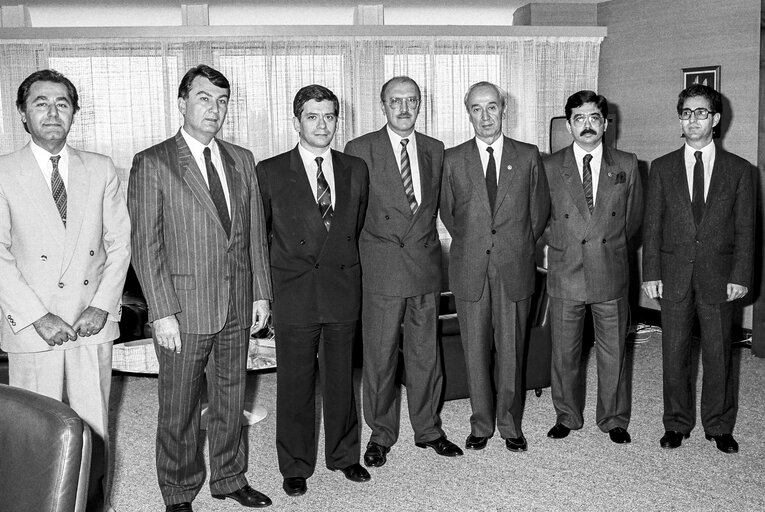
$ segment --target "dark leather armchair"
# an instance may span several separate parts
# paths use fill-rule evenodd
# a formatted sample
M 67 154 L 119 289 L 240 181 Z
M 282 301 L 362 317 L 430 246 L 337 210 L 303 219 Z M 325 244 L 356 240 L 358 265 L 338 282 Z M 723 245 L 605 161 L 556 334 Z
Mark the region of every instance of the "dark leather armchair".
M 0 508 L 5 512 L 51 511 L 56 512 L 84 511 L 86 506 L 91 453 L 91 430 L 68 405 L 44 396 L 22 389 L 0 384 Z

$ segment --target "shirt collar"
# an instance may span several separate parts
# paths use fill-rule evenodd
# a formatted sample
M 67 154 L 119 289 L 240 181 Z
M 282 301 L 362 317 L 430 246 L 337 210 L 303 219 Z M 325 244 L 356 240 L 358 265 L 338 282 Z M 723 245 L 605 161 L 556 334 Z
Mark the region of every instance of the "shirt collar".
M 581 163 L 585 155 L 588 154 L 592 155 L 593 159 L 598 159 L 602 158 L 603 150 L 603 146 L 602 142 L 594 149 L 591 151 L 586 151 L 582 148 L 574 141 L 573 146 L 574 154 L 577 162 Z
M 495 159 L 499 157 L 502 153 L 504 136 L 501 135 L 490 145 L 494 150 Z M 484 154 L 489 145 L 477 137 L 474 137 L 479 150 L 480 154 Z
M 408 138 L 407 149 L 416 147 L 416 139 L 414 130 L 406 137 L 402 137 L 393 131 L 390 126 L 386 124 L 386 129 L 392 145 L 395 148 L 400 148 L 403 138 Z
M 700 149 L 696 149 L 692 147 L 686 143 L 684 147 L 685 147 L 685 158 L 691 161 L 695 160 L 695 151 L 702 151 L 702 160 L 708 161 L 711 156 L 712 158 L 715 154 L 715 146 L 714 141 L 712 141 L 704 147 Z
M 181 127 L 180 131 L 192 154 L 198 160 L 203 158 L 203 152 L 206 147 L 210 148 L 213 155 L 219 156 L 219 148 L 214 137 L 207 146 L 203 144 L 191 135 L 182 127 Z
M 301 158 L 305 162 L 309 162 L 314 161 L 318 157 L 323 157 L 323 163 L 327 162 L 331 163 L 331 148 L 327 147 L 326 151 L 320 155 L 317 155 L 307 149 L 300 143 L 298 143 L 298 148 Z
M 32 151 L 34 157 L 41 169 L 46 169 L 50 159 L 53 156 L 60 156 L 59 166 L 67 165 L 69 157 L 69 149 L 67 144 L 64 145 L 60 152 L 56 155 L 50 153 L 45 149 L 36 144 L 34 141 L 30 141 L 30 148 Z

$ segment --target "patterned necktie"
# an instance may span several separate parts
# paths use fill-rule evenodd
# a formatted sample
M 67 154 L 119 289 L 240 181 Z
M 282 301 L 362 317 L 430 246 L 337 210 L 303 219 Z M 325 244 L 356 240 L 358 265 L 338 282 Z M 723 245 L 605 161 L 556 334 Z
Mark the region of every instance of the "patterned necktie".
M 496 163 L 493 155 L 494 149 L 490 146 L 486 149 L 489 154 L 489 157 L 487 166 L 485 179 L 490 207 L 493 213 L 497 192 L 497 178 Z
M 586 154 L 583 158 L 583 186 L 586 199 L 590 213 L 592 213 L 594 208 L 593 195 L 593 190 L 592 173 L 590 165 L 590 162 L 593 158 L 591 154 Z
M 702 219 L 705 207 L 704 192 L 704 165 L 702 159 L 702 152 L 697 150 L 694 154 L 696 160 L 694 165 L 693 174 L 692 199 L 692 209 L 695 223 L 698 227 Z
M 58 168 L 60 156 L 51 156 L 50 159 L 52 164 L 51 185 L 52 195 L 65 228 L 66 227 L 67 209 L 67 194 L 66 189 Z
M 331 200 L 331 191 L 322 170 L 323 157 L 316 157 L 317 169 L 317 202 L 324 225 L 327 231 L 329 231 L 333 214 L 333 210 Z
M 205 147 L 203 151 L 211 198 L 216 209 L 220 220 L 227 235 L 230 236 L 231 222 L 226 202 L 224 193 L 218 173 L 211 160 L 211 151 L 209 147 Z
M 404 188 L 409 205 L 413 214 L 418 209 L 418 203 L 414 193 L 410 162 L 407 150 L 408 139 L 405 138 L 400 141 L 402 146 L 400 155 L 401 165 L 401 178 L 403 182 Z

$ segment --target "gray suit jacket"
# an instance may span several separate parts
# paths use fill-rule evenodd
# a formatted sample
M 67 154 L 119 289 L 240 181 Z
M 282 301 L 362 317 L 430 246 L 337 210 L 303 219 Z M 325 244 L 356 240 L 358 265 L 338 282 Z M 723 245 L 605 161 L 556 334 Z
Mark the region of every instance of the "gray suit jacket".
M 551 215 L 546 236 L 548 247 L 548 291 L 551 296 L 562 299 L 597 303 L 615 299 L 626 294 L 629 280 L 629 270 L 627 242 L 637 231 L 642 220 L 643 196 L 636 155 L 604 146 L 594 212 L 589 211 L 572 146 L 567 147 L 546 158 L 544 163 L 551 195 Z
M 494 212 L 490 209 L 484 174 L 475 138 L 445 152 L 444 173 L 441 196 L 441 218 L 453 238 L 450 251 L 449 278 L 451 290 L 458 299 L 472 301 L 480 299 L 490 259 L 498 267 L 500 279 L 510 293 L 509 300 L 518 301 L 531 296 L 535 285 L 535 243 L 545 228 L 549 213 L 550 197 L 544 168 L 537 147 L 504 137 L 502 158 L 497 162 L 499 181 Z
M 421 186 L 421 200 L 416 212 L 412 214 L 406 195 L 396 158 L 385 126 L 381 130 L 364 135 L 349 142 L 345 148 L 345 153 L 362 158 L 367 164 L 370 179 L 369 198 L 365 223 L 359 241 L 364 287 L 377 294 L 401 297 L 409 297 L 441 291 L 441 251 L 436 222 L 442 171 L 444 148 L 443 143 L 416 131 L 417 156 Z
M 128 191 L 128 206 L 133 224 L 133 264 L 147 300 L 150 321 L 176 314 L 183 333 L 208 334 L 220 331 L 226 321 L 230 303 L 243 328 L 252 324 L 252 300 L 272 299 L 263 211 L 253 157 L 250 151 L 217 139 L 227 179 L 231 205 L 231 236 L 226 236 L 204 179 L 182 135 L 178 132 L 176 136 L 137 154 L 133 160 Z

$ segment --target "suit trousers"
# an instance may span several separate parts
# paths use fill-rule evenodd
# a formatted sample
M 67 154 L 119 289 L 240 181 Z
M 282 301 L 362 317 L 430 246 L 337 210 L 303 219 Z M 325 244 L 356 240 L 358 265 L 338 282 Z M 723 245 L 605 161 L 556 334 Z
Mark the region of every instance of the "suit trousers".
M 418 443 L 432 441 L 444 435 L 438 411 L 443 389 L 441 350 L 436 334 L 438 317 L 438 292 L 406 298 L 380 295 L 365 291 L 363 297 L 362 323 L 363 333 L 363 397 L 364 417 L 372 432 L 369 440 L 389 448 L 397 441 L 400 423 L 399 393 L 396 384 L 399 356 L 399 345 L 403 323 L 403 356 L 406 373 L 406 391 L 410 420 Z
M 92 453 L 87 508 L 88 512 L 107 510 L 111 507 L 108 492 L 110 485 L 108 418 L 111 381 L 112 341 L 93 345 L 86 345 L 71 349 L 29 353 L 9 353 L 9 384 L 61 401 L 66 397 L 66 401 L 92 430 Z
M 326 467 L 333 470 L 341 469 L 358 462 L 360 454 L 358 420 L 353 385 L 353 342 L 358 322 L 320 323 L 304 325 L 293 325 L 281 322 L 279 318 L 275 317 L 277 369 L 276 444 L 279 468 L 284 478 L 295 477 L 309 478 L 313 473 L 316 463 L 316 392 L 317 362 L 321 389 L 324 418 Z
M 626 367 L 626 333 L 629 314 L 627 300 L 624 296 L 613 300 L 590 304 L 594 327 L 598 385 L 596 413 L 596 423 L 603 433 L 617 427 L 628 428 L 631 412 L 630 385 Z M 582 429 L 585 400 L 586 374 L 582 360 L 583 332 L 587 304 L 581 301 L 573 301 L 550 297 L 550 311 L 552 342 L 551 393 L 557 417 L 556 421 L 572 429 Z
M 195 334 L 181 333 L 182 348 L 180 354 L 155 344 L 159 365 L 158 387 L 159 407 L 156 446 L 157 475 L 162 495 L 166 505 L 193 501 L 205 481 L 204 439 L 200 439 L 200 425 L 201 401 L 206 374 L 209 405 L 208 410 L 207 438 L 209 445 L 210 469 L 210 489 L 213 494 L 224 494 L 232 492 L 246 485 L 247 455 L 247 437 L 243 431 L 242 423 L 246 378 L 246 366 L 249 337 L 248 325 L 244 329 L 229 305 L 229 314 L 222 330 L 214 334 Z
M 701 332 L 701 359 L 703 370 L 700 413 L 702 425 L 706 434 L 713 435 L 732 433 L 735 425 L 738 405 L 738 399 L 731 367 L 732 342 L 731 337 L 734 307 L 732 302 L 709 304 L 703 302 L 696 289 L 697 279 L 694 275 L 690 290 L 683 300 L 676 302 L 661 299 L 663 384 L 664 411 L 663 420 L 665 430 L 688 433 L 695 427 L 696 414 L 692 357 L 692 332 L 694 313 L 698 316 Z
M 502 438 L 516 438 L 523 435 L 521 426 L 523 403 L 523 371 L 526 325 L 530 307 L 530 297 L 516 302 L 508 299 L 509 292 L 498 277 L 496 267 L 490 259 L 481 297 L 475 302 L 457 299 L 456 303 L 466 364 L 471 407 L 471 433 L 476 436 L 493 436 L 495 422 Z M 496 374 L 496 383 L 493 383 L 492 373 Z M 497 354 L 492 362 L 493 351 Z

